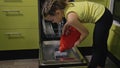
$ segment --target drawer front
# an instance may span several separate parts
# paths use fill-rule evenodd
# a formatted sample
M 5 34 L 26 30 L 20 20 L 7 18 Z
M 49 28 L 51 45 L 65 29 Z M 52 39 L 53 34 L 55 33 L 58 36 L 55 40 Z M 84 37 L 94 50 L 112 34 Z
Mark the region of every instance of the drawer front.
M 37 27 L 38 25 L 38 8 L 36 7 L 1 7 L 0 10 L 0 29 L 3 28 L 39 28 Z
M 38 0 L 0 0 L 0 6 L 37 6 L 38 2 Z
M 12 30 L 0 30 L 0 50 L 12 50 L 27 49 L 38 49 L 39 47 L 39 40 L 38 33 L 38 29 L 16 29 Z

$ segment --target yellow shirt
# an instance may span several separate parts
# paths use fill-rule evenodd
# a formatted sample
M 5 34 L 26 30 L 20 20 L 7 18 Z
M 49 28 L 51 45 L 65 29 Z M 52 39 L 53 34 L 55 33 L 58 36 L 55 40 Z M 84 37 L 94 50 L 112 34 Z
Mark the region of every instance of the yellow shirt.
M 89 23 L 94 23 L 98 20 L 100 19 L 100 18 L 103 14 L 105 10 L 105 9 L 104 5 L 99 4 L 97 3 L 85 1 L 81 1 L 83 2 L 70 2 L 66 8 L 65 7 L 64 13 L 66 18 L 67 18 L 67 14 L 71 12 L 75 12 L 79 17 L 79 18 L 82 22 Z

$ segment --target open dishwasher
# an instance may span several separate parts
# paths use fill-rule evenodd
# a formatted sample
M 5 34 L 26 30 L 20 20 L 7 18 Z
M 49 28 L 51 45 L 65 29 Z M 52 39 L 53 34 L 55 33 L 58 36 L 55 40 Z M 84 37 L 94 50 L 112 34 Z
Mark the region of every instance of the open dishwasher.
M 39 67 L 42 68 L 46 68 L 50 67 L 55 68 L 63 67 L 76 66 L 83 66 L 87 65 L 87 61 L 84 57 L 79 51 L 77 48 L 78 47 L 73 47 L 73 48 L 60 53 L 59 49 L 60 39 L 62 28 L 65 22 L 65 19 L 63 19 L 63 21 L 59 24 L 52 23 L 48 21 L 46 21 L 43 19 L 42 18 L 41 24 L 40 28 L 41 26 L 40 34 L 41 36 L 40 41 L 41 39 L 40 45 L 40 49 L 39 56 L 40 62 L 39 60 L 40 64 Z

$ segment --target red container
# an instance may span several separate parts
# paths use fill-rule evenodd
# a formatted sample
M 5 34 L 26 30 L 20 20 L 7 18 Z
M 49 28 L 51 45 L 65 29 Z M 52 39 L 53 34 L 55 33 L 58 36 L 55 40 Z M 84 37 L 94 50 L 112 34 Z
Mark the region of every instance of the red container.
M 81 33 L 73 27 L 71 26 L 67 29 L 71 32 L 67 35 L 62 35 L 60 39 L 60 44 L 59 51 L 63 52 L 64 51 L 72 48 L 72 46 L 73 48 L 75 43 L 80 37 Z

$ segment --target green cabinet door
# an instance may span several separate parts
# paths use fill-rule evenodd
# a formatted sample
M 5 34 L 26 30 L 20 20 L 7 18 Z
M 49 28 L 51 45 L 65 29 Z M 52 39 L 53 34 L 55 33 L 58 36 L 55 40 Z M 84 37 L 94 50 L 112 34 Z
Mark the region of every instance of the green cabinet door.
M 4 51 L 5 50 L 15 50 L 30 49 L 38 49 L 39 47 L 39 33 L 38 29 L 8 29 L 6 30 L 0 30 L 0 50 Z
M 38 2 L 38 0 L 0 0 L 0 6 L 10 6 L 8 7 L 12 6 L 10 7 L 18 6 L 16 7 L 23 6 L 37 6 Z
M 0 7 L 0 29 L 16 28 L 38 28 L 38 8 L 36 7 Z
M 116 58 L 120 60 L 120 26 L 116 25 L 113 24 L 111 28 L 108 40 L 108 46 L 109 50 Z

